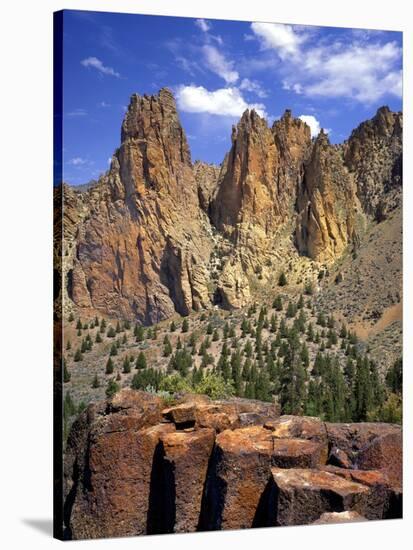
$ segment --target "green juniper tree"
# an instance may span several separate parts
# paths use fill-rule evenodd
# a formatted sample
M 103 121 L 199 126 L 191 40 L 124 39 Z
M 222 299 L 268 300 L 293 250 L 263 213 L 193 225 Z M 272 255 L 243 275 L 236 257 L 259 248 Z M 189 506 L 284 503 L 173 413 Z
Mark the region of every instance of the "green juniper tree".
M 145 354 L 141 351 L 138 355 L 136 360 L 135 367 L 136 369 L 141 370 L 146 369 L 147 367 L 147 362 Z
M 108 374 L 112 374 L 114 371 L 114 365 L 113 361 L 111 357 L 109 357 L 106 364 L 105 372 L 108 376 Z
M 71 378 L 71 375 L 67 367 L 66 360 L 67 359 L 63 358 L 63 382 L 66 383 L 70 382 Z
M 119 384 L 114 380 L 116 379 L 110 379 L 107 384 L 107 386 L 105 392 L 107 397 L 110 398 L 118 392 L 120 388 Z
M 287 280 L 286 276 L 284 272 L 281 272 L 278 279 L 278 285 L 282 287 L 287 285 Z

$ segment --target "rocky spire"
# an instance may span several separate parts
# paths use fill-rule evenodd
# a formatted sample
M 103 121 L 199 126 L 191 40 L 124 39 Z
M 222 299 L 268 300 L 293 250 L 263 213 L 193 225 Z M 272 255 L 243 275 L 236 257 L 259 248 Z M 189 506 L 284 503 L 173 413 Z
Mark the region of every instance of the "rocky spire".
M 385 216 L 401 204 L 402 168 L 402 138 L 403 118 L 402 113 L 391 112 L 387 106 L 379 107 L 376 114 L 373 118 L 362 123 L 353 131 L 348 141 L 344 144 L 343 149 L 345 164 L 354 175 L 357 186 L 357 194 L 366 213 L 372 217 Z
M 315 140 L 310 160 L 305 166 L 303 183 L 300 187 L 297 199 L 297 207 L 298 213 L 296 231 L 296 240 L 299 251 L 313 259 L 322 262 L 332 260 L 341 254 L 349 243 L 356 238 L 363 217 L 357 196 L 354 182 L 343 163 L 340 151 L 330 144 L 328 135 L 322 130 Z

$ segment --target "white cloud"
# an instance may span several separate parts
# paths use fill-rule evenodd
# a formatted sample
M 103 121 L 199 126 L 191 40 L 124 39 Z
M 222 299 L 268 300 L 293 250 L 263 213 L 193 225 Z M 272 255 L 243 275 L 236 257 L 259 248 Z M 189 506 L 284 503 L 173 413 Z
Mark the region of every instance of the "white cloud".
M 209 31 L 210 29 L 211 28 L 209 23 L 203 19 L 196 19 L 195 24 L 197 26 L 205 33 Z
M 67 161 L 67 164 L 74 166 L 78 166 L 76 167 L 82 166 L 86 164 L 88 164 L 88 160 L 81 157 L 75 157 Z
M 85 116 L 87 115 L 87 111 L 85 109 L 81 108 L 77 108 L 73 110 L 68 112 L 66 115 L 66 116 L 71 117 L 78 117 Z
M 99 71 L 100 73 L 111 76 L 114 76 L 118 78 L 120 77 L 120 74 L 113 69 L 112 67 L 106 66 L 102 63 L 102 61 L 95 57 L 89 57 L 87 58 L 82 60 L 81 63 L 84 67 L 92 67 Z
M 300 115 L 298 118 L 304 122 L 310 127 L 311 133 L 311 137 L 316 137 L 320 132 L 321 128 L 320 123 L 315 116 L 311 115 Z M 328 130 L 325 130 L 326 133 L 328 133 Z
M 283 88 L 301 94 L 313 97 L 348 98 L 367 104 L 380 100 L 384 95 L 390 94 L 400 98 L 402 93 L 402 75 L 399 65 L 402 52 L 400 46 L 395 42 L 382 43 L 377 40 L 382 34 L 365 32 L 362 35 L 358 32 L 349 33 L 349 40 L 318 40 L 317 45 L 307 45 L 318 30 L 312 31 L 305 27 L 265 23 L 252 23 L 251 28 L 264 50 L 274 50 L 284 63 L 279 68 L 283 78 Z
M 224 116 L 239 117 L 247 109 L 255 109 L 260 116 L 267 117 L 264 104 L 248 104 L 243 97 L 239 89 L 235 87 L 225 88 L 210 91 L 202 86 L 189 85 L 191 86 L 182 86 L 178 89 L 177 96 L 178 107 L 184 111 L 192 113 L 206 113 Z
M 226 60 L 224 56 L 213 46 L 209 45 L 203 45 L 203 51 L 206 62 L 209 69 L 217 74 L 225 80 L 227 84 L 231 84 L 235 83 L 239 79 L 239 75 L 237 71 L 233 70 L 233 62 Z
M 102 108 L 106 108 L 110 107 L 110 104 L 104 101 L 102 101 L 97 105 Z
M 253 22 L 250 27 L 254 33 L 259 39 L 263 49 L 275 49 L 277 52 L 281 59 L 283 59 L 289 56 L 297 56 L 300 52 L 300 45 L 306 39 L 306 35 L 303 33 L 297 33 L 291 25 L 287 25 L 274 23 L 265 23 Z
M 268 96 L 268 93 L 261 87 L 260 83 L 254 80 L 251 80 L 247 78 L 244 78 L 241 82 L 240 86 L 239 86 L 241 90 L 245 90 L 249 92 L 254 93 L 260 98 L 264 98 Z
M 383 44 L 369 44 L 365 45 L 353 44 L 344 46 L 338 51 L 332 54 L 325 48 L 317 48 L 307 53 L 303 66 L 303 70 L 310 78 L 309 82 L 304 85 L 305 94 L 312 96 L 335 97 L 350 97 L 364 103 L 371 103 L 378 100 L 383 96 L 388 93 L 401 98 L 402 76 L 401 70 L 396 70 L 395 66 L 401 56 L 401 49 L 394 41 Z
M 290 84 L 288 81 L 284 80 L 283 80 L 282 84 L 282 88 L 285 90 L 291 91 L 291 90 L 295 92 L 297 95 L 301 95 L 303 92 L 303 90 L 301 84 L 297 83 Z

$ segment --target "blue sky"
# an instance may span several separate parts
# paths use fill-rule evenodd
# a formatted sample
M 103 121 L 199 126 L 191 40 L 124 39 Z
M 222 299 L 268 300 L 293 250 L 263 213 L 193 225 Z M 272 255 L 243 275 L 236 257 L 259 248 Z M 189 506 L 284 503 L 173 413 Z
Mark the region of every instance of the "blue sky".
M 308 122 L 315 136 L 322 126 L 328 131 L 332 142 L 342 142 L 360 122 L 374 115 L 378 107 L 385 104 L 394 110 L 402 110 L 402 33 L 394 32 L 303 26 L 272 23 L 259 23 L 74 11 L 65 11 L 63 37 L 64 50 L 63 83 L 63 179 L 75 185 L 88 182 L 107 170 L 110 157 L 119 144 L 121 123 L 132 93 L 153 94 L 163 87 L 169 87 L 175 95 L 181 120 L 189 142 L 193 160 L 220 163 L 230 146 L 231 125 L 236 124 L 245 108 L 254 108 L 271 123 L 288 108 Z

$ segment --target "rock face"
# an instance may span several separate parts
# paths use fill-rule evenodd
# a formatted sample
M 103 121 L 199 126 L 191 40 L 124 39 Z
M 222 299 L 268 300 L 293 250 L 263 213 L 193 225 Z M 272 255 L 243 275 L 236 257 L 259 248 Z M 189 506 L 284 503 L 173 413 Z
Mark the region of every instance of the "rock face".
M 233 245 L 232 252 L 218 284 L 218 288 L 226 301 L 237 306 L 242 306 L 251 299 L 248 277 L 258 274 L 262 281 L 273 277 L 273 266 L 280 264 L 279 250 L 285 233 L 291 233 L 289 227 L 294 216 L 294 207 L 297 189 L 303 173 L 303 163 L 311 149 L 310 128 L 301 120 L 293 118 L 290 111 L 286 111 L 282 118 L 269 128 L 266 121 L 254 111 L 247 110 L 236 127 L 232 130 L 232 147 L 223 164 L 218 187 L 210 205 L 212 223 Z M 243 289 L 243 294 L 231 292 L 234 288 L 238 290 Z
M 77 539 L 267 526 L 307 524 L 317 522 L 384 518 L 401 517 L 401 478 L 395 473 L 401 462 L 400 427 L 369 424 L 327 425 L 315 418 L 287 416 L 281 418 L 275 405 L 243 399 L 211 401 L 206 397 L 187 395 L 167 410 L 161 399 L 151 394 L 124 389 L 109 400 L 90 405 L 73 425 L 68 440 L 65 459 L 65 521 L 67 538 Z M 353 462 L 348 469 L 326 464 L 330 449 L 340 443 L 344 453 L 354 448 Z
M 357 194 L 366 213 L 380 221 L 390 212 L 401 204 L 402 176 L 402 136 L 403 120 L 402 113 L 391 112 L 387 106 L 380 108 L 372 119 L 362 123 L 352 133 L 349 139 L 343 146 L 345 164 L 354 175 L 357 186 Z
M 109 172 L 89 194 L 89 214 L 78 233 L 77 253 L 74 269 L 74 302 L 81 307 L 90 308 L 112 316 L 134 319 L 151 324 L 171 315 L 176 311 L 185 316 L 191 309 L 206 307 L 209 300 L 205 267 L 209 257 L 210 246 L 199 216 L 198 193 L 186 138 L 179 121 L 174 98 L 168 90 L 162 89 L 157 96 L 132 96 L 122 127 L 121 146 L 114 154 Z
M 56 292 L 56 311 L 65 314 L 75 310 L 84 315 L 100 315 L 154 324 L 178 312 L 182 315 L 216 305 L 229 309 L 247 306 L 263 289 L 273 287 L 278 273 L 293 263 L 310 265 L 299 256 L 306 256 L 314 262 L 333 263 L 350 247 L 357 247 L 368 217 L 379 221 L 401 203 L 401 168 L 402 116 L 382 107 L 373 119 L 360 125 L 343 145 L 332 146 L 323 132 L 312 142 L 309 127 L 287 111 L 271 128 L 254 110 L 245 112 L 232 133 L 232 146 L 220 167 L 199 162 L 192 164 L 189 147 L 170 90 L 163 89 L 155 96 L 132 96 L 122 125 L 120 146 L 114 153 L 109 171 L 92 185 L 77 189 L 64 185 L 55 191 L 57 202 L 55 225 L 55 268 L 63 277 L 63 288 Z M 64 223 L 63 236 L 60 226 L 62 210 Z
M 298 213 L 296 233 L 297 246 L 301 253 L 321 262 L 329 261 L 341 255 L 349 244 L 356 244 L 363 229 L 363 216 L 357 196 L 355 183 L 345 167 L 339 150 L 330 144 L 327 136 L 322 130 L 314 143 L 311 157 L 305 168 L 304 180 L 297 199 Z
M 197 184 L 199 203 L 201 209 L 207 214 L 209 214 L 211 201 L 217 187 L 221 168 L 218 166 L 200 161 L 196 161 L 193 166 L 195 180 Z

